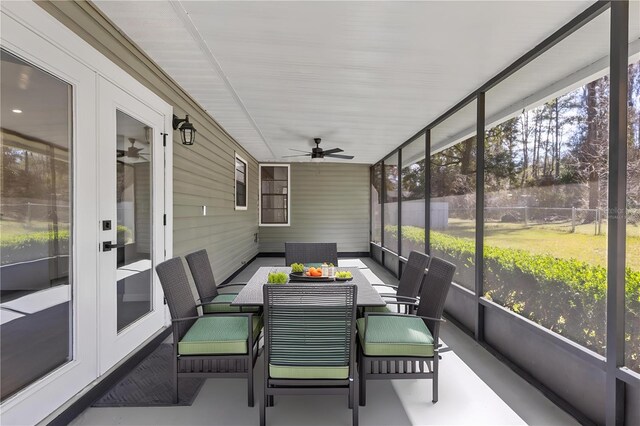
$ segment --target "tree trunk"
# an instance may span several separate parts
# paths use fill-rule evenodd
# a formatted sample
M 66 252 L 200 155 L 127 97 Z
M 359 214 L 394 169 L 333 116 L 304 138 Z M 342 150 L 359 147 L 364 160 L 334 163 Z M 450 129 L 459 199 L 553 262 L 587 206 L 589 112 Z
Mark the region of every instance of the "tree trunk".
M 475 172 L 471 166 L 472 154 L 473 149 L 475 144 L 475 138 L 470 138 L 462 142 L 462 148 L 463 146 L 461 161 L 461 174 L 466 176 Z
M 528 162 L 529 158 L 528 153 L 528 137 L 529 133 L 528 128 L 528 113 L 523 111 L 522 119 L 522 132 L 523 154 L 523 170 L 521 182 L 520 187 L 523 187 L 527 179 L 529 163 Z
M 558 112 L 558 107 L 559 99 L 556 98 L 555 108 L 556 112 L 556 135 L 555 140 L 556 174 L 556 179 L 560 178 L 560 144 L 559 131 L 560 125 L 559 127 Z
M 583 170 L 587 170 L 588 186 L 588 209 L 596 209 L 599 204 L 599 177 L 595 163 L 597 159 L 597 108 L 596 90 L 597 80 L 585 85 L 586 90 L 587 124 L 587 133 L 583 148 L 583 154 L 581 160 L 583 163 Z M 589 211 L 584 220 L 585 223 L 592 223 L 595 219 L 595 211 Z

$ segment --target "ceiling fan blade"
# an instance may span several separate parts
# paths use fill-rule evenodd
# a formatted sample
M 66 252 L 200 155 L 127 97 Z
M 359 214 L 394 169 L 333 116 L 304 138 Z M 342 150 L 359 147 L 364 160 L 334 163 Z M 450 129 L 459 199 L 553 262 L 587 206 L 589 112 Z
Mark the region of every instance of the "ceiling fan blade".
M 300 152 L 306 153 L 307 154 L 311 154 L 310 152 L 296 149 L 290 148 L 288 149 L 290 150 Z
M 330 155 L 336 153 L 343 152 L 343 150 L 339 148 L 333 148 L 335 149 L 331 149 L 324 151 L 323 150 L 324 155 Z
M 115 150 L 117 151 L 117 155 L 118 159 L 120 157 L 124 157 L 126 153 L 125 150 Z
M 325 152 L 324 156 L 326 157 L 339 158 L 343 159 L 347 159 L 349 160 L 354 158 L 354 156 L 337 154 L 328 154 Z
M 281 158 L 299 157 L 305 157 L 311 155 L 309 154 L 301 154 L 297 155 L 293 155 L 283 156 Z

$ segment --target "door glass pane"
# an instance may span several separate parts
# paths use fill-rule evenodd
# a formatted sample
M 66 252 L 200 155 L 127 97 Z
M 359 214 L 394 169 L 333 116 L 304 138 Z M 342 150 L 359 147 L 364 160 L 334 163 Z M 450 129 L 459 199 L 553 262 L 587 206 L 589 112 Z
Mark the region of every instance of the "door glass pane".
M 2 50 L 1 55 L 1 107 L 0 118 L 2 161 L 0 172 L 0 332 L 1 351 L 0 382 L 2 400 L 72 359 L 71 247 L 72 219 L 71 203 L 72 89 L 70 85 Z
M 118 332 L 145 314 L 152 310 L 151 298 L 152 294 L 152 169 L 151 164 L 153 132 L 151 128 L 122 112 L 117 110 L 117 146 L 116 155 L 117 177 L 116 181 L 117 215 L 117 322 Z

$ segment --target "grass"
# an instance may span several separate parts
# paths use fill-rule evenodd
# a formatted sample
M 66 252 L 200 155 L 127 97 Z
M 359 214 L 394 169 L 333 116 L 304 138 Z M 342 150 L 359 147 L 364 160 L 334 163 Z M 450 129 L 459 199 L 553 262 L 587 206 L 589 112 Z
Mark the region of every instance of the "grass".
M 559 230 L 548 225 L 534 225 L 526 227 L 521 224 L 503 223 L 487 223 L 485 227 L 485 242 L 493 246 L 504 248 L 522 249 L 535 254 L 545 254 L 560 258 L 580 260 L 593 265 L 606 266 L 607 258 L 607 240 L 606 235 L 593 235 L 593 225 L 579 225 L 574 233 Z M 640 270 L 640 237 L 636 226 L 629 225 L 627 247 L 627 266 L 635 270 Z M 449 228 L 445 231 L 440 231 L 450 235 L 465 238 L 474 239 L 475 222 L 470 220 L 449 219 Z M 606 229 L 605 223 L 602 229 Z

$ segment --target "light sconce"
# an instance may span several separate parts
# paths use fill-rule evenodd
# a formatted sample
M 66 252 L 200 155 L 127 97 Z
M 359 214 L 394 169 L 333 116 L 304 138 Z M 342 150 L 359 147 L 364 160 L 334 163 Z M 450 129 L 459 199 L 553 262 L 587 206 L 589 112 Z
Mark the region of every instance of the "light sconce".
M 173 130 L 179 130 L 181 136 L 182 144 L 187 145 L 193 145 L 195 141 L 196 134 L 196 130 L 193 126 L 189 121 L 189 117 L 188 115 L 183 119 L 178 118 L 176 115 L 173 115 Z

